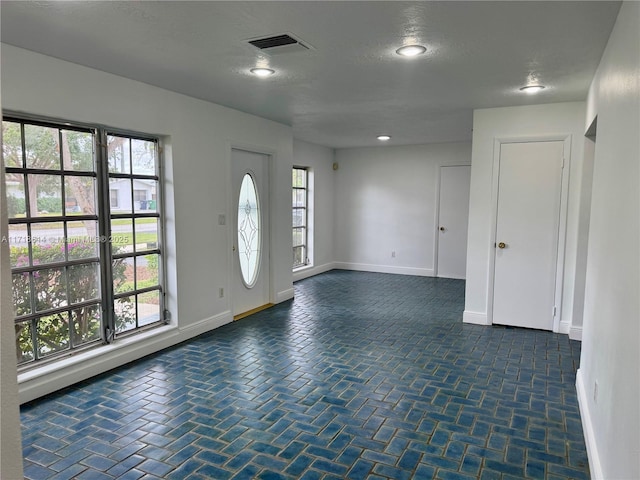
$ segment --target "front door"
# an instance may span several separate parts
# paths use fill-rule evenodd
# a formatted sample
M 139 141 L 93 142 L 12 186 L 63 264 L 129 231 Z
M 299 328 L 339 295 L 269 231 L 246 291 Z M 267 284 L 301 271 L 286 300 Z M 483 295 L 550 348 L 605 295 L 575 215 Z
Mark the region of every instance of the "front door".
M 269 280 L 270 276 L 269 251 L 269 193 L 268 188 L 269 156 L 262 154 L 237 149 L 233 149 L 231 154 L 232 172 L 232 189 L 234 201 L 233 230 L 233 273 L 233 315 L 236 316 L 269 304 Z
M 499 167 L 493 310 L 493 323 L 547 330 L 552 330 L 554 321 L 559 228 L 564 141 L 546 141 L 502 144 L 500 148 Z

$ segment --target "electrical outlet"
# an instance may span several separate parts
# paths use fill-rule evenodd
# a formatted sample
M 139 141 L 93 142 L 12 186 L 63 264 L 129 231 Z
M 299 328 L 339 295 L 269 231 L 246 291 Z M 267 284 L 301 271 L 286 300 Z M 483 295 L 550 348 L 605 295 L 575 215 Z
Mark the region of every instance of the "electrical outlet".
M 396 257 L 396 252 L 394 251 L 391 252 L 391 257 L 394 258 Z
M 598 393 L 599 387 L 597 379 L 594 383 L 594 389 L 593 398 L 595 403 L 599 402 L 598 401 Z
M 219 288 L 219 298 L 223 298 L 224 296 L 224 288 Z

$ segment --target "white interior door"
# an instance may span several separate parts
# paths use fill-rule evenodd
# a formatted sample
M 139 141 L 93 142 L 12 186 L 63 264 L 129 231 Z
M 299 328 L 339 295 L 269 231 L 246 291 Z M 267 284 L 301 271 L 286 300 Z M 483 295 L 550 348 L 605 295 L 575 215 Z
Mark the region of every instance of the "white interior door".
M 466 278 L 467 235 L 468 229 L 470 178 L 471 166 L 441 166 L 440 170 L 438 250 L 437 255 L 437 276 L 441 277 L 462 279 Z
M 270 265 L 269 260 L 269 177 L 269 155 L 233 149 L 231 154 L 232 188 L 234 203 L 233 228 L 233 263 L 234 267 L 232 303 L 234 316 L 238 315 L 270 303 L 269 292 Z
M 493 323 L 548 330 L 552 330 L 555 311 L 555 284 L 556 280 L 563 159 L 563 141 L 550 141 L 546 142 L 512 143 L 501 145 L 499 162 L 498 198 L 493 309 Z

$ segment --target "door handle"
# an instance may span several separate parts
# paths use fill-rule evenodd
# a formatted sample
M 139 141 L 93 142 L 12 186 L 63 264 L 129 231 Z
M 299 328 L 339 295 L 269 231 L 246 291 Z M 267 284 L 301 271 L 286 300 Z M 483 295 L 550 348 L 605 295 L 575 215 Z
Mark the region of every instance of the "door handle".
M 236 251 L 236 247 L 237 246 L 233 245 L 232 250 L 234 253 Z
M 501 243 L 498 243 L 498 247 L 501 249 L 502 249 L 506 248 L 507 244 L 503 242 L 499 242 Z

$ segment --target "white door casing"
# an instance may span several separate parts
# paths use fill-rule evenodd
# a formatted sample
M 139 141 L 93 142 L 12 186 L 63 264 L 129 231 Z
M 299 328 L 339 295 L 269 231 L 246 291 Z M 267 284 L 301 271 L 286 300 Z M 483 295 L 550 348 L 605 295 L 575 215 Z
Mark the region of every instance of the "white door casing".
M 232 312 L 235 316 L 270 303 L 270 256 L 269 213 L 269 155 L 237 149 L 231 149 L 231 175 L 233 206 L 232 224 L 233 266 L 232 293 Z M 255 184 L 256 202 L 244 196 L 242 205 L 240 202 L 240 194 L 243 181 L 250 192 Z M 243 232 L 240 236 L 239 229 Z
M 458 166 L 440 166 L 440 173 L 438 212 L 438 219 L 436 269 L 438 277 L 466 279 L 467 236 L 468 230 L 469 201 L 471 166 L 465 165 Z
M 556 300 L 557 286 L 563 176 L 564 141 L 528 141 L 528 142 L 501 143 L 499 153 L 493 289 L 492 323 L 548 330 L 553 330 L 557 304 Z

